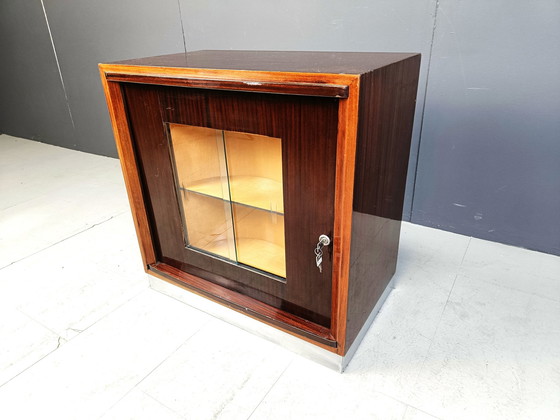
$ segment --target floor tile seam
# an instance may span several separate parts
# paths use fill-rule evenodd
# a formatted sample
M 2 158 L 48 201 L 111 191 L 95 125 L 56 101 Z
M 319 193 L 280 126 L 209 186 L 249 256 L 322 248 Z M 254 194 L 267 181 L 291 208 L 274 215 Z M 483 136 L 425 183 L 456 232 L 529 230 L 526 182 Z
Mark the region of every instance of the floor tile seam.
M 253 416 L 257 410 L 268 396 L 272 390 L 276 387 L 277 384 L 284 375 L 287 370 L 291 367 L 296 359 L 297 356 L 293 356 L 287 365 L 278 376 L 274 382 L 263 396 L 258 403 L 254 408 L 246 419 L 246 420 L 250 420 Z
M 111 409 L 127 395 L 135 389 L 143 393 L 152 399 L 173 412 L 183 418 L 181 414 L 176 412 L 176 411 L 162 402 L 156 397 L 152 395 L 149 391 L 141 388 L 141 384 L 147 379 L 159 368 L 173 356 L 183 347 L 194 337 L 200 333 L 212 320 L 209 320 L 205 322 L 176 347 L 175 349 L 171 351 L 145 375 L 116 403 L 107 411 Z
M 419 409 L 408 402 L 407 401 L 406 395 L 402 398 L 397 395 L 390 394 L 373 386 L 372 391 L 391 399 L 399 403 L 404 405 L 405 407 L 409 406 L 425 413 L 431 415 L 436 418 L 439 418 L 423 410 Z M 418 335 L 427 340 L 430 344 L 430 346 L 426 352 L 427 355 L 431 347 L 432 340 L 420 334 Z M 424 359 L 421 366 L 418 369 L 418 377 L 420 372 L 423 367 Z M 406 390 L 404 394 L 410 394 L 410 390 Z M 414 381 L 415 385 L 417 381 L 417 377 Z M 380 339 L 382 340 L 387 342 L 385 339 Z M 405 412 L 406 415 L 406 409 Z
M 469 237 L 469 239 L 467 243 L 467 245 L 463 254 L 463 256 L 460 263 L 458 267 L 460 269 L 463 265 L 463 263 L 465 259 L 472 241 L 473 238 L 471 237 Z
M 409 270 L 412 272 L 420 271 L 426 274 L 433 274 L 433 272 L 438 272 L 442 274 L 456 275 L 459 274 L 458 270 L 460 266 L 459 265 L 451 267 L 443 267 L 439 264 L 433 263 L 409 262 L 405 272 L 405 267 L 401 267 L 400 272 L 398 270 L 395 275 L 403 276 L 408 274 L 407 271 Z M 427 270 L 425 269 L 427 266 Z
M 28 203 L 38 199 L 41 198 L 48 196 L 48 194 L 44 194 L 42 195 L 33 197 L 16 203 L 8 206 L 9 207 L 1 208 L 0 211 L 0 215 L 1 213 L 2 212 L 11 209 L 20 205 Z
M 455 284 L 459 275 L 457 273 L 454 280 L 453 284 L 449 292 L 448 297 L 439 317 L 435 330 L 430 340 L 429 339 L 430 343 L 426 351 L 420 366 L 417 373 L 416 377 L 413 382 L 414 388 L 418 382 L 421 375 L 423 371 L 431 351 L 434 344 L 435 338 L 439 331 L 443 317 L 449 302 L 450 298 L 455 286 Z
M 158 368 L 174 354 L 189 340 L 207 324 L 207 321 L 198 329 L 181 343 L 178 347 L 173 350 L 145 375 L 135 384 L 120 398 L 103 413 L 100 417 L 101 418 L 115 406 L 131 392 L 136 388 L 170 410 L 175 413 L 175 411 L 139 388 L 137 387 Z M 85 332 L 106 318 L 144 293 L 148 293 L 152 290 L 147 286 L 142 290 L 141 290 L 100 318 L 83 330 L 82 332 Z M 72 340 L 75 338 L 81 334 L 79 334 L 68 341 Z
M 435 419 L 439 420 L 443 420 L 443 419 L 431 413 L 421 409 L 417 408 L 417 407 L 410 404 L 407 404 L 407 410 L 405 410 L 405 413 L 402 419 L 403 420 L 405 419 L 409 407 L 422 413 L 432 417 Z
M 82 330 L 76 330 L 80 332 L 76 336 L 72 337 L 69 341 L 70 341 L 77 337 L 81 334 L 89 330 L 100 322 L 108 317 L 141 295 L 147 292 L 148 286 L 134 293 L 122 302 L 106 313 L 94 321 L 89 325 Z
M 98 417 L 99 420 L 102 420 L 106 414 L 110 412 L 113 409 L 120 403 L 135 390 L 141 393 L 155 402 L 169 410 L 181 418 L 185 418 L 184 417 L 171 408 L 161 402 L 137 386 L 147 377 L 144 378 L 134 385 L 119 398 Z M 152 369 L 148 375 L 148 376 L 156 369 L 162 364 L 160 363 L 156 368 Z
M 478 281 L 496 286 L 496 287 L 517 292 L 535 297 L 541 298 L 550 301 L 560 304 L 560 298 L 556 299 L 551 297 L 542 295 L 534 292 L 531 292 L 517 288 L 504 285 L 496 282 L 492 280 L 479 277 L 475 277 L 466 273 L 458 273 L 458 276 L 464 277 L 470 279 L 468 280 L 473 280 Z
M 0 267 L 0 271 L 1 270 L 18 263 L 26 259 L 45 251 L 50 248 L 64 242 L 77 236 L 92 229 L 105 223 L 115 218 L 127 213 L 127 209 L 121 212 L 113 215 L 106 219 L 96 223 L 78 232 L 74 233 L 47 246 L 46 247 L 34 252 L 19 259 L 11 262 L 4 266 Z
M 416 409 L 417 408 L 413 406 L 404 400 L 398 397 L 379 390 L 377 389 L 373 389 L 374 392 L 392 400 L 404 406 L 405 407 L 405 411 L 402 418 L 404 419 L 404 417 L 406 414 L 407 407 L 411 407 Z M 423 412 L 425 412 L 422 410 L 418 410 Z M 425 413 L 428 414 L 430 413 Z
M 436 336 L 442 321 L 445 312 L 450 300 L 452 293 L 453 293 L 456 282 L 460 274 L 456 274 L 451 287 L 448 294 L 446 301 L 442 310 L 436 326 L 436 330 L 434 332 L 430 341 L 432 344 Z M 428 350 L 428 352 L 431 348 L 431 344 Z
M 113 275 L 122 280 L 133 279 L 134 282 L 138 282 L 141 277 L 146 277 L 150 275 L 141 268 L 143 264 L 140 259 L 135 266 L 136 272 L 124 271 L 120 271 L 110 267 L 110 265 L 102 265 L 107 261 L 103 260 L 99 260 L 95 261 L 88 258 L 86 261 L 96 266 L 96 269 L 101 273 L 108 275 Z M 142 282 L 146 282 L 149 288 L 149 280 L 142 280 Z M 140 258 L 139 252 L 137 257 Z
M 207 322 L 192 334 L 174 350 L 171 351 L 167 357 L 166 357 L 152 369 L 139 381 L 122 397 L 104 412 L 103 415 L 105 414 L 127 395 L 152 373 L 172 355 L 180 349 L 184 344 L 204 327 L 209 322 Z M 81 332 L 85 332 L 121 308 L 128 303 L 142 294 L 148 292 L 149 287 L 144 288 L 146 289 L 140 291 L 132 296 L 124 302 L 116 307 L 114 309 L 95 321 Z M 12 378 L 7 382 L 1 385 L 0 386 L 0 392 L 2 386 L 3 386 L 36 364 L 52 354 L 61 347 L 60 339 L 65 339 L 59 335 L 55 333 L 59 338 L 57 347 Z M 66 341 L 67 343 L 82 334 L 80 333 Z M 28 317 L 35 321 L 32 317 L 24 313 Z M 166 406 L 170 410 L 175 413 L 175 411 Z M 154 396 L 148 395 L 152 398 Z M 160 404 L 165 405 L 158 401 Z
M 142 294 L 146 292 L 149 287 L 145 286 L 140 288 L 135 292 L 125 297 L 124 301 L 121 302 L 111 310 L 95 320 L 87 326 L 81 330 L 72 328 L 67 328 L 78 332 L 79 334 L 67 341 L 69 341 L 76 337 L 80 334 L 87 331 L 104 319 L 111 315 L 116 311 L 120 309 Z
M 32 368 L 36 365 L 41 362 L 46 358 L 50 356 L 59 349 L 61 345 L 60 340 L 62 337 L 58 336 L 57 345 L 56 347 L 48 352 L 44 355 L 22 370 L 2 384 L 0 384 L 0 393 L 2 392 L 2 388 L 21 375 L 25 372 Z
M 29 314 L 21 308 L 19 307 L 15 307 L 15 309 L 30 320 L 39 325 L 43 328 L 47 330 L 59 338 L 59 340 L 62 339 L 66 340 L 65 338 L 61 336 L 58 332 L 46 325 L 42 322 L 31 315 Z
M 157 399 L 153 396 L 144 391 L 140 389 L 137 389 L 137 390 L 147 397 L 154 401 L 158 404 L 167 409 L 179 417 L 183 419 L 185 419 L 185 417 L 180 413 L 179 413 L 172 408 L 166 405 Z
M 146 290 L 141 290 L 119 305 L 109 312 L 105 314 L 83 329 L 77 329 L 69 327 L 64 330 L 66 331 L 70 329 L 78 333 L 70 338 L 66 338 L 54 330 L 32 316 L 28 314 L 19 308 L 14 308 L 25 316 L 42 327 L 54 334 L 58 338 L 58 342 L 57 347 L 42 358 L 47 357 L 47 356 L 57 350 L 62 346 L 72 341 L 83 333 L 87 331 L 92 327 L 105 318 L 144 292 Z M 64 340 L 64 343 L 61 343 L 61 340 Z

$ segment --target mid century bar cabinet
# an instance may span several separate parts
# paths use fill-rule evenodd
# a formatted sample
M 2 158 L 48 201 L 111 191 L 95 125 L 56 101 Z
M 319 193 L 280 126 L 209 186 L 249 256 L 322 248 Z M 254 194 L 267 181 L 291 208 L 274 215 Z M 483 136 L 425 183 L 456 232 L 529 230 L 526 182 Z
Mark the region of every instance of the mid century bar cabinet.
M 388 291 L 396 263 L 420 61 L 419 54 L 246 51 L 199 51 L 99 65 L 145 269 L 151 274 L 278 329 L 325 354 L 335 356 L 341 369 L 348 361 Z

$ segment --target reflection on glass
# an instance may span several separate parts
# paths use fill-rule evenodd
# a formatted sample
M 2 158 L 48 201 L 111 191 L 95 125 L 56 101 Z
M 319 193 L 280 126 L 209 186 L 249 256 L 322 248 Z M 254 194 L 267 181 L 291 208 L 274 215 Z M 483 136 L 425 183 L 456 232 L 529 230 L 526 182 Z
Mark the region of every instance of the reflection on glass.
M 283 203 L 281 143 L 279 138 L 176 124 L 169 124 L 172 152 L 187 246 L 265 271 L 285 278 L 284 208 Z

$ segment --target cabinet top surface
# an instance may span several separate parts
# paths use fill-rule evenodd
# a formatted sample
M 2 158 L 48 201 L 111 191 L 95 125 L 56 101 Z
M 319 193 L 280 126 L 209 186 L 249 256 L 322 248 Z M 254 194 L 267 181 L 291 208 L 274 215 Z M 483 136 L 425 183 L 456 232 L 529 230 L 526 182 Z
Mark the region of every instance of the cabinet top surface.
M 245 51 L 223 50 L 204 50 L 186 53 L 182 53 L 119 61 L 110 64 L 146 67 L 165 67 L 199 69 L 238 70 L 277 72 L 319 73 L 348 74 L 362 74 L 417 55 L 416 53 L 385 53 L 341 52 L 309 52 L 287 51 Z

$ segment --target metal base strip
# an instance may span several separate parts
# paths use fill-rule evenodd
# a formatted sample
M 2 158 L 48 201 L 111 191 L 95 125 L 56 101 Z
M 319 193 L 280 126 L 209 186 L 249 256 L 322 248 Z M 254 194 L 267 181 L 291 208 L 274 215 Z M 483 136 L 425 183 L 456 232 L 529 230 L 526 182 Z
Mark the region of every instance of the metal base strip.
M 394 276 L 386 287 L 383 293 L 374 307 L 353 343 L 346 353 L 343 359 L 341 366 L 341 372 L 345 370 L 348 364 L 356 352 L 361 342 L 365 336 L 373 322 L 375 318 L 391 292 L 394 288 Z
M 153 276 L 149 276 L 150 287 L 155 290 L 180 301 L 196 309 L 200 310 L 239 328 L 275 343 L 286 349 L 341 373 L 347 366 L 374 319 L 391 290 L 394 281 L 391 281 L 378 302 L 352 345 L 344 357 L 331 352 L 275 328 L 231 309 Z

